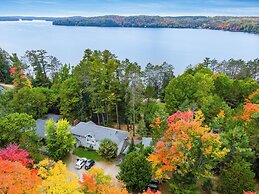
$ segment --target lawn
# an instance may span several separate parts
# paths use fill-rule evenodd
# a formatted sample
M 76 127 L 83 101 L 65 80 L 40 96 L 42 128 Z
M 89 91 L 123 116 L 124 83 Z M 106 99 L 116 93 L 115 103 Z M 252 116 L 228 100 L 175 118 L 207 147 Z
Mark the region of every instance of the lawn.
M 83 157 L 89 159 L 91 159 L 97 161 L 104 161 L 105 159 L 99 155 L 98 154 L 96 151 L 87 149 L 82 147 L 79 147 L 75 149 L 73 153 L 77 156 L 79 157 Z

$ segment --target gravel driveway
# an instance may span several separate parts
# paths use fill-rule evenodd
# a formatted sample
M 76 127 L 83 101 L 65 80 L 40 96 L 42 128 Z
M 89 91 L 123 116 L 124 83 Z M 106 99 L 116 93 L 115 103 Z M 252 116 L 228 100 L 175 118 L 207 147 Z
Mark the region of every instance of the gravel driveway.
M 120 185 L 116 177 L 119 171 L 119 167 L 114 164 L 116 163 L 109 162 L 99 161 L 101 162 L 96 162 L 94 166 L 95 167 L 99 168 L 103 168 L 104 169 L 104 173 L 108 175 L 111 175 L 113 179 L 114 184 L 116 185 Z M 83 166 L 83 168 L 79 170 L 75 168 L 75 165 L 78 157 L 72 154 L 71 153 L 66 163 L 67 169 L 69 171 L 75 173 L 82 181 L 82 175 L 85 170 Z

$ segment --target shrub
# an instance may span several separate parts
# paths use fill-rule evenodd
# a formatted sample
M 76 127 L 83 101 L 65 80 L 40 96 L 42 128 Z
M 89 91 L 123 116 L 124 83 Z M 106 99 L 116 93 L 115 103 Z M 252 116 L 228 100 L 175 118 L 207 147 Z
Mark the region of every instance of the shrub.
M 150 181 L 152 172 L 152 168 L 150 162 L 146 160 L 145 156 L 141 153 L 137 152 L 132 152 L 128 154 L 127 154 L 125 158 L 120 165 L 120 171 L 118 177 L 118 179 L 123 181 L 126 185 L 126 188 L 130 191 L 143 191 L 147 186 Z
M 202 186 L 202 190 L 206 192 L 206 194 L 211 194 L 211 192 L 213 188 L 213 184 L 211 179 L 206 179 L 208 180 L 205 180 Z
M 105 139 L 101 142 L 98 152 L 98 154 L 105 158 L 109 160 L 115 157 L 116 157 L 117 149 L 118 149 L 117 144 L 112 141 L 109 139 Z
M 255 183 L 254 179 L 255 175 L 251 170 L 250 168 L 251 164 L 247 162 L 242 159 L 236 159 L 235 161 L 231 162 L 223 168 L 220 178 L 219 185 L 219 189 L 220 193 L 225 194 L 243 194 L 244 191 L 255 191 Z

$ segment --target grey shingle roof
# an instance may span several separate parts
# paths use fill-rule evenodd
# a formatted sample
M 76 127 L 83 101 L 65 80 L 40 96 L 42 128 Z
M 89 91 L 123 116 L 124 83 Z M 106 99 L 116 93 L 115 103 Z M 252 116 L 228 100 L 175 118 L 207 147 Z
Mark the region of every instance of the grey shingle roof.
M 122 141 L 123 141 L 127 138 L 129 134 L 128 132 L 115 129 L 107 127 L 100 126 L 90 121 L 91 122 L 81 122 L 77 125 L 73 127 L 72 128 L 71 130 L 72 134 L 85 137 L 86 135 L 90 134 L 94 136 L 97 141 L 100 141 L 106 138 L 109 139 L 118 144 Z
M 43 138 L 45 137 L 45 131 L 44 127 L 45 127 L 47 121 L 51 119 L 52 119 L 56 122 L 62 117 L 59 115 L 52 114 L 48 114 L 47 118 L 43 119 L 37 119 L 36 122 L 37 129 L 36 132 L 37 135 Z
M 6 92 L 6 90 L 2 87 L 0 85 L 0 95 L 2 92 L 2 94 Z
M 151 145 L 152 139 L 152 138 L 147 137 L 143 137 L 142 139 L 142 143 L 144 147 L 144 148 Z

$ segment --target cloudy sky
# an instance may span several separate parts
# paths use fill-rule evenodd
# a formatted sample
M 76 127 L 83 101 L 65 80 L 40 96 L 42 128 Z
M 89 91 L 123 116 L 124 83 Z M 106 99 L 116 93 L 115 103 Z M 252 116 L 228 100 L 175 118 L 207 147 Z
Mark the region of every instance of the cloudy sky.
M 11 15 L 40 16 L 77 16 L 79 15 L 84 16 L 105 15 L 109 14 L 128 15 L 140 15 L 144 14 L 149 15 L 169 15 L 173 16 L 186 15 L 231 15 L 238 16 L 242 15 L 249 16 L 259 16 L 259 0 L 98 0 L 27 0 L 0 0 L 0 15 L 4 16 Z

